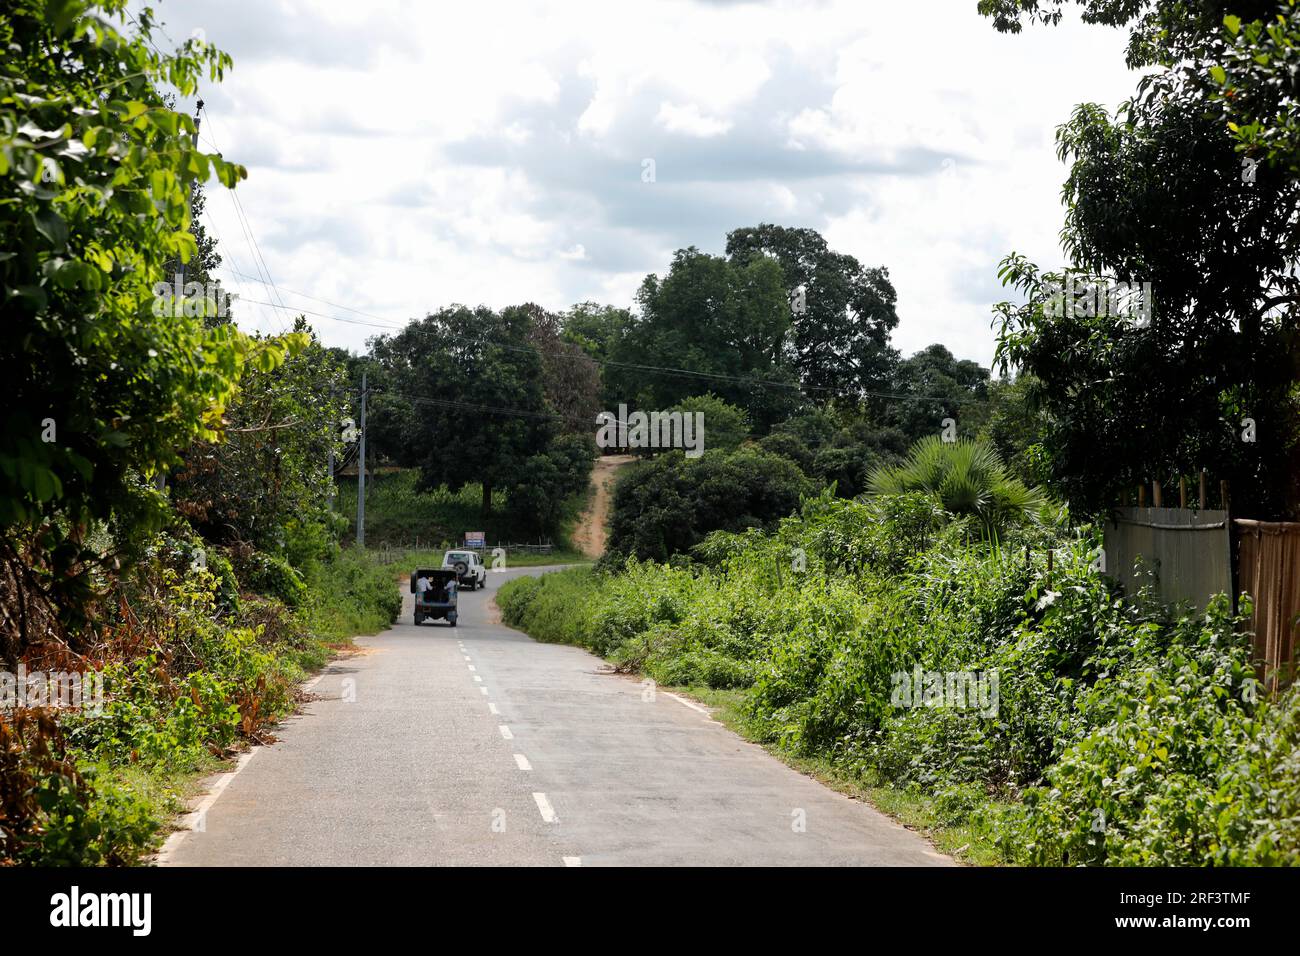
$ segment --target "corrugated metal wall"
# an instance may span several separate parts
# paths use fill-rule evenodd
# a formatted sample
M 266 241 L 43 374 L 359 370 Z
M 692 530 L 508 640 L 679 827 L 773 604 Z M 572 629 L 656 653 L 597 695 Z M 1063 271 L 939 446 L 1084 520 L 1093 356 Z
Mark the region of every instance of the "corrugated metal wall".
M 1240 590 L 1251 595 L 1254 603 L 1254 649 L 1257 658 L 1264 662 L 1266 679 L 1273 688 L 1290 680 L 1295 667 L 1297 646 L 1300 642 L 1300 550 L 1300 523 L 1268 522 L 1239 519 L 1235 521 L 1239 541 L 1239 568 Z
M 1202 610 L 1214 594 L 1221 593 L 1233 594 L 1231 554 L 1228 517 L 1226 511 L 1131 507 L 1118 509 L 1114 520 L 1107 520 L 1104 530 L 1106 572 L 1121 582 L 1130 594 L 1139 586 L 1134 572 L 1139 555 L 1157 573 L 1158 595 L 1167 604 L 1187 602 Z

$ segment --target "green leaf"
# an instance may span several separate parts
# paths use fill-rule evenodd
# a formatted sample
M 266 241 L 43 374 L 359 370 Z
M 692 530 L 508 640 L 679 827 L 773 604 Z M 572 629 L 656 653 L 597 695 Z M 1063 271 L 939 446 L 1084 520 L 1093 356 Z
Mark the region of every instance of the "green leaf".
M 181 258 L 182 262 L 188 263 L 198 252 L 196 240 L 188 230 L 179 230 L 170 235 L 170 244 L 174 252 Z
M 1224 24 L 1231 33 L 1235 35 L 1239 32 L 1241 25 L 1241 21 L 1240 17 L 1231 14 L 1225 16 L 1223 20 Z
M 54 33 L 61 36 L 69 31 L 78 17 L 83 11 L 83 5 L 75 0 L 47 0 L 45 13 L 51 22 Z
M 1226 72 L 1223 67 L 1216 65 L 1210 68 L 1209 72 L 1211 77 L 1220 85 L 1224 85 L 1226 82 Z
M 261 348 L 254 353 L 252 357 L 252 363 L 255 369 L 261 372 L 266 373 L 273 371 L 279 364 L 279 357 L 274 350 L 267 348 Z
M 40 502 L 48 501 L 62 495 L 62 483 L 54 472 L 42 466 L 35 466 L 32 471 L 32 486 L 33 496 Z
M 62 248 L 67 243 L 68 233 L 66 224 L 60 215 L 52 209 L 45 208 L 32 215 L 33 223 L 38 233 L 45 237 L 54 248 Z
M 178 115 L 170 110 L 155 110 L 148 114 L 153 125 L 167 136 L 176 136 L 178 131 Z

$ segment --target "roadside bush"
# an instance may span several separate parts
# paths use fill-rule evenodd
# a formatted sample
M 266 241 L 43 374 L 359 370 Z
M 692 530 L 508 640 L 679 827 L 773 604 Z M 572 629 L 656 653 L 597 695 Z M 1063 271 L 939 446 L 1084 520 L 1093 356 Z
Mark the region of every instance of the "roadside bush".
M 75 776 L 64 773 L 41 774 L 32 778 L 31 803 L 35 812 L 24 822 L 27 840 L 6 841 L 8 854 L 14 862 L 47 866 L 120 866 L 137 864 L 157 843 L 156 835 L 161 822 L 151 806 L 137 795 L 107 779 L 97 779 L 96 768 L 86 768 Z M 6 830 L 17 822 L 9 815 Z
M 511 528 L 518 534 L 545 534 L 557 529 L 566 515 L 574 510 L 575 503 L 587 489 L 593 460 L 598 454 L 593 438 L 586 435 L 566 435 L 558 438 L 543 452 L 529 457 L 522 462 L 508 492 L 505 514 Z
M 241 610 L 239 583 L 232 564 L 228 557 L 216 551 L 208 551 L 206 559 L 207 570 L 213 575 L 216 582 L 216 602 L 223 612 L 231 616 L 238 616 Z
M 629 470 L 617 483 L 613 500 L 607 565 L 616 565 L 629 556 L 642 560 L 667 561 L 673 555 L 686 553 L 714 529 L 737 532 L 753 527 L 771 527 L 798 508 L 801 497 L 812 492 L 812 486 L 792 461 L 748 445 L 735 451 L 711 450 L 692 460 L 677 452 L 662 454 Z
M 341 552 L 330 561 L 307 560 L 310 588 L 282 560 L 258 554 L 243 555 L 245 567 L 267 567 L 272 590 L 300 590 L 305 603 L 295 611 L 277 597 L 248 593 L 235 602 L 231 562 L 219 552 L 207 551 L 205 569 L 193 563 L 197 548 L 185 539 L 161 539 L 150 549 L 151 559 L 117 581 L 110 607 L 117 608 L 99 641 L 108 656 L 94 665 L 103 673 L 106 691 L 102 712 L 67 712 L 26 717 L 20 729 L 8 715 L 0 715 L 0 861 L 52 865 L 128 865 L 137 863 L 156 846 L 163 821 L 176 808 L 171 790 L 160 782 L 207 769 L 247 739 L 260 739 L 267 726 L 293 710 L 297 682 L 328 658 L 319 636 L 338 639 L 382 629 L 396 618 L 402 601 L 391 572 L 365 553 Z
M 591 621 L 594 611 L 593 599 L 598 590 L 594 572 L 586 567 L 546 575 L 542 578 L 522 577 L 509 582 L 498 591 L 497 602 L 505 622 L 526 631 L 539 641 L 592 647 Z
M 1026 861 L 1045 864 L 1216 865 L 1300 863 L 1294 822 L 1285 815 L 1300 793 L 1300 780 L 1277 773 L 1292 758 L 1297 744 L 1294 691 L 1276 706 L 1256 705 L 1258 685 L 1248 658 L 1248 644 L 1223 597 L 1218 598 L 1202 618 L 1183 617 L 1168 636 L 1154 632 L 1140 633 L 1131 650 L 1133 660 L 1098 681 L 1079 701 L 1088 729 L 1046 773 L 1043 786 L 1027 796 L 1028 812 L 1019 828 L 1009 830 Z
M 256 551 L 241 557 L 238 569 L 239 578 L 248 589 L 276 598 L 291 608 L 301 607 L 307 596 L 307 588 L 301 574 L 283 558 L 263 552 Z
M 342 641 L 356 635 L 376 633 L 395 622 L 401 611 L 402 599 L 394 574 L 368 553 L 343 548 L 331 560 L 309 564 L 306 573 L 309 598 L 301 614 L 307 629 L 314 637 L 328 641 Z

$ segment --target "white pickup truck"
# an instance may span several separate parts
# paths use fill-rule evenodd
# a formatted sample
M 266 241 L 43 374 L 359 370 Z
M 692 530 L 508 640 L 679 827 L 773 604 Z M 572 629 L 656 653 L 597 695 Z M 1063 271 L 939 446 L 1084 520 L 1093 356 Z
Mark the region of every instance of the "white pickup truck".
M 469 550 L 452 550 L 445 553 L 442 568 L 447 569 L 455 569 L 460 586 L 468 586 L 472 591 L 486 586 L 486 569 L 479 554 Z

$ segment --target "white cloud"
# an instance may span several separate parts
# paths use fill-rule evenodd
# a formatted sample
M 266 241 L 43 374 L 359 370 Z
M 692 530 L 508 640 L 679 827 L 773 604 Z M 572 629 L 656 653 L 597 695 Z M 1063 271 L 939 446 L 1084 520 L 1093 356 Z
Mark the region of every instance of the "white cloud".
M 735 4 L 644 0 L 634 5 L 578 0 L 503 4 L 349 3 L 301 0 L 212 0 L 174 5 L 164 0 L 160 11 L 174 40 L 199 27 L 236 61 L 224 84 L 204 91 L 210 118 L 203 135 L 251 170 L 238 195 L 277 284 L 399 322 L 452 302 L 500 306 L 528 300 L 557 309 L 586 298 L 627 306 L 645 273 L 665 271 L 673 249 L 691 245 L 721 253 L 726 229 L 768 221 L 819 228 L 836 249 L 891 269 L 902 319 L 895 343 L 906 352 L 943 340 L 960 355 L 987 361 L 993 352 L 988 307 L 1000 294 L 993 277 L 998 258 L 1014 249 L 1048 264 L 1059 264 L 1060 182 L 1050 134 L 1078 101 L 1115 104 L 1131 92 L 1137 79 L 1123 69 L 1120 33 L 1073 23 L 999 36 L 968 0 L 939 0 L 918 11 L 879 0 L 796 0 Z M 212 184 L 207 204 L 229 266 L 252 274 L 256 261 L 231 200 Z M 277 328 L 271 312 L 251 300 L 272 301 L 271 293 L 241 279 L 240 321 L 261 328 Z M 357 347 L 378 328 L 313 319 L 326 342 Z M 362 321 L 367 319 L 282 292 L 285 302 Z M 656 159 L 656 183 L 640 182 L 643 157 Z
M 665 101 L 661 106 L 655 118 L 658 123 L 670 132 L 705 138 L 721 135 L 732 128 L 732 123 L 726 120 L 704 115 L 696 104 L 678 105 Z

